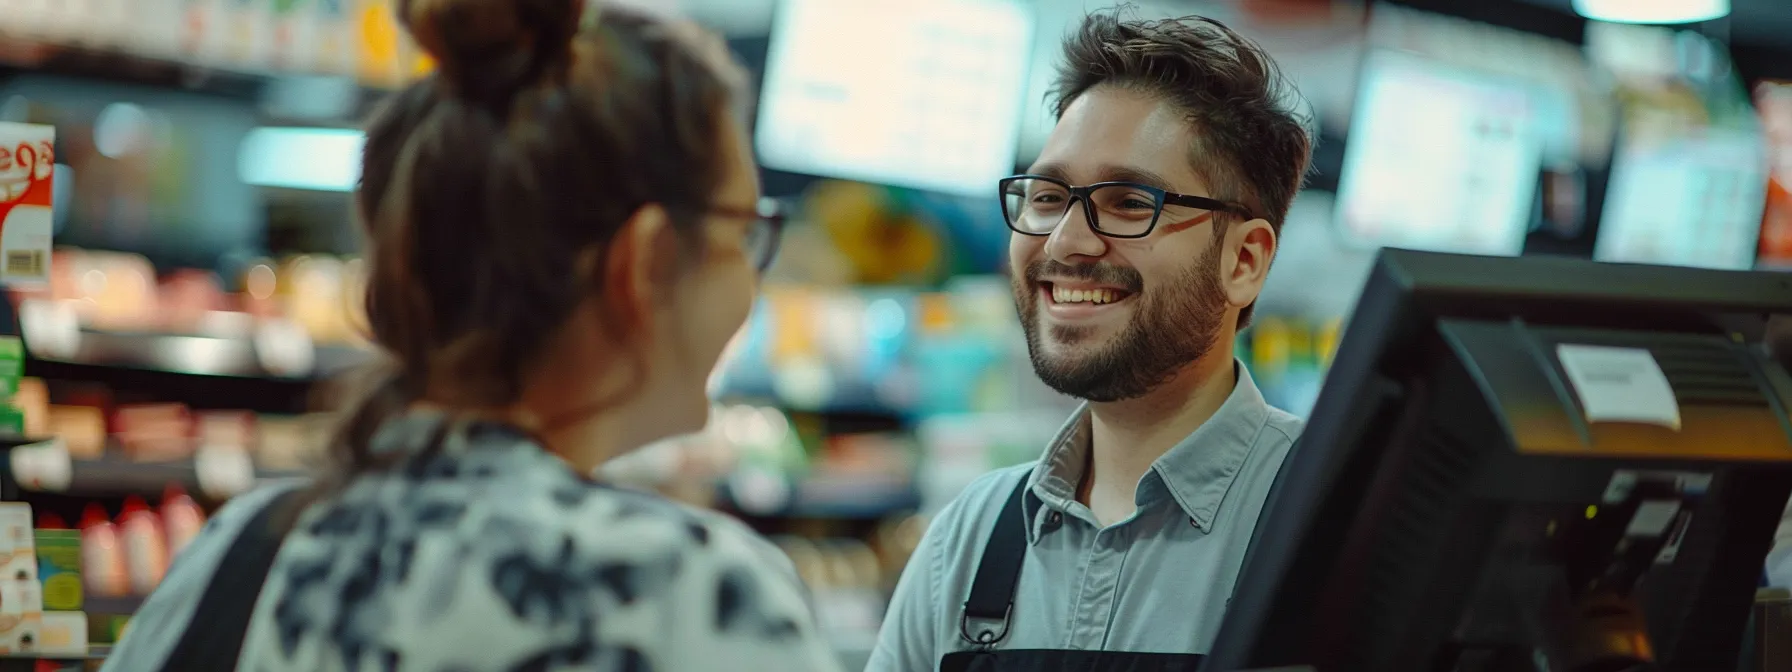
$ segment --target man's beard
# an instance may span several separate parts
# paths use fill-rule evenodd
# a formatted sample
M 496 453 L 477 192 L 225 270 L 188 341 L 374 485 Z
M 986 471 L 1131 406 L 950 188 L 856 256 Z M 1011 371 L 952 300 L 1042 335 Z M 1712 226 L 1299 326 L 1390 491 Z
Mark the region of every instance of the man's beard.
M 1216 237 L 1214 242 L 1190 268 L 1173 280 L 1144 292 L 1142 282 L 1135 269 L 1100 265 L 1072 266 L 1049 260 L 1036 261 L 1014 277 L 1012 285 L 1031 360 L 1038 377 L 1053 390 L 1095 403 L 1140 398 L 1213 350 L 1228 301 L 1216 275 L 1224 238 Z M 1118 285 L 1132 292 L 1137 305 L 1131 320 L 1106 346 L 1082 342 L 1094 337 L 1091 327 L 1052 326 L 1052 335 L 1063 351 L 1054 357 L 1044 352 L 1039 321 L 1038 279 L 1048 274 Z

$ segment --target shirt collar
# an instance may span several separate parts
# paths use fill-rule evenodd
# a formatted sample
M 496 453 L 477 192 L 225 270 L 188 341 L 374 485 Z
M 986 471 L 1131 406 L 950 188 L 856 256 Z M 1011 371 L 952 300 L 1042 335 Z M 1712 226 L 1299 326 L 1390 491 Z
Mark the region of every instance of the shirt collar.
M 1077 408 L 1048 445 L 1045 454 L 1029 475 L 1028 492 L 1032 495 L 1023 499 L 1029 522 L 1029 542 L 1034 543 L 1061 519 L 1062 514 L 1074 500 L 1091 445 L 1090 412 L 1086 403 Z
M 1235 361 L 1236 383 L 1230 395 L 1212 417 L 1155 461 L 1145 480 L 1150 481 L 1154 475 L 1195 526 L 1209 532 L 1225 496 L 1269 416 L 1269 407 L 1246 367 Z M 1086 404 L 1078 408 L 1061 428 L 1030 475 L 1028 488 L 1033 496 L 1026 498 L 1030 540 L 1035 542 L 1054 525 L 1075 498 L 1091 445 L 1090 410 Z M 1150 483 L 1141 486 L 1141 497 Z

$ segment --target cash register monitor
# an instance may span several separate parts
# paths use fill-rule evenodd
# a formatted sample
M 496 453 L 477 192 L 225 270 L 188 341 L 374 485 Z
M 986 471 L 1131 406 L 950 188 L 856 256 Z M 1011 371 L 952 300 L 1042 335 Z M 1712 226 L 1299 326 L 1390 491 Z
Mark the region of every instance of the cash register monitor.
M 1792 314 L 1792 276 L 1617 264 L 1555 258 L 1493 258 L 1384 250 L 1363 293 L 1302 438 L 1289 455 L 1262 517 L 1206 671 L 1308 666 L 1321 671 L 1733 671 L 1762 564 L 1792 485 L 1792 378 L 1759 347 L 1768 314 Z

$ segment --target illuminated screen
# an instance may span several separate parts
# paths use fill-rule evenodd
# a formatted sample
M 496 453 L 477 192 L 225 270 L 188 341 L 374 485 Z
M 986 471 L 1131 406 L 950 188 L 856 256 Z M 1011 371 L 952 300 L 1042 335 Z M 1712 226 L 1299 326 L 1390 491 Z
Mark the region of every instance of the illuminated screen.
M 1766 194 L 1766 166 L 1761 137 L 1757 133 L 1707 128 L 1681 137 L 1627 139 L 1618 147 L 1595 249 L 1595 259 L 1602 261 L 1664 264 L 1740 270 L 1753 267 Z
M 1792 82 L 1762 82 L 1757 87 L 1756 100 L 1769 157 L 1769 178 L 1760 238 L 1759 265 L 1763 268 L 1792 270 Z
M 263 127 L 255 129 L 244 140 L 238 155 L 239 176 L 245 183 L 257 186 L 326 191 L 351 192 L 358 181 L 364 137 L 360 131 L 348 129 Z
M 1445 66 L 1405 54 L 1377 51 L 1367 56 L 1340 179 L 1337 212 L 1339 225 L 1348 240 L 1364 245 L 1492 255 L 1520 254 L 1531 218 L 1541 167 L 1541 144 L 1528 86 Z
M 1017 0 L 784 0 L 773 27 L 756 133 L 758 157 L 766 167 L 793 172 L 938 191 L 981 195 L 994 193 L 996 179 L 1011 173 L 1015 164 L 1032 29 L 1031 9 Z

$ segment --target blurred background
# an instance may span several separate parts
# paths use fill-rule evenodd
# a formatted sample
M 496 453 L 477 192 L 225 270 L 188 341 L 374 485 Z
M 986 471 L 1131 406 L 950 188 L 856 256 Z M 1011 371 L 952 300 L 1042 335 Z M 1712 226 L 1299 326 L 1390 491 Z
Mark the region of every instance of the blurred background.
M 4 466 L 0 498 L 31 502 L 37 529 L 69 528 L 89 545 L 75 561 L 94 643 L 110 640 L 163 567 L 129 535 L 176 528 L 260 479 L 299 475 L 314 462 L 335 375 L 364 360 L 356 296 L 362 272 L 350 210 L 361 139 L 355 125 L 383 94 L 431 68 L 393 19 L 389 0 L 0 0 L 0 120 L 56 126 L 56 249 L 47 286 L 13 287 L 10 306 L 29 347 L 18 397 L 27 437 Z M 712 385 L 717 405 L 709 432 L 634 453 L 610 466 L 612 479 L 736 514 L 779 542 L 797 565 L 849 667 L 863 664 L 888 593 L 932 512 L 983 471 L 1035 458 L 1073 404 L 1039 385 L 1029 366 L 1003 269 L 1007 238 L 993 184 L 1031 161 L 1053 124 L 1043 101 L 1063 34 L 1101 0 L 628 0 L 687 16 L 722 33 L 756 77 L 755 137 L 769 195 L 789 200 L 795 215 L 759 306 Z M 1140 17 L 1206 14 L 1263 43 L 1298 85 L 1318 139 L 1314 175 L 1284 226 L 1283 250 L 1239 352 L 1272 402 L 1299 414 L 1309 409 L 1375 249 L 1390 246 L 1496 255 L 1545 254 L 1732 269 L 1792 267 L 1792 5 L 1782 0 L 1417 0 L 1371 3 L 1318 0 L 1163 0 L 1133 3 Z

